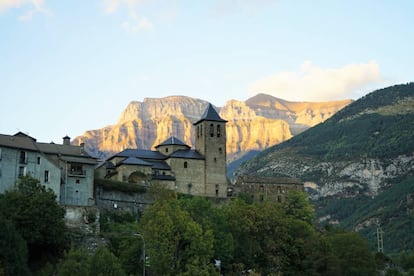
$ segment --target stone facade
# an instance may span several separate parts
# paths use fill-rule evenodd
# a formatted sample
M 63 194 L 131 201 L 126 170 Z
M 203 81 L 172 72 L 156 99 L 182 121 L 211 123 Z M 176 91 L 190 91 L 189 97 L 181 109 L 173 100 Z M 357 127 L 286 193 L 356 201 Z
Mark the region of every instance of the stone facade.
M 299 179 L 293 178 L 270 177 L 248 176 L 240 176 L 236 181 L 235 185 L 238 191 L 239 192 L 248 194 L 252 196 L 253 201 L 257 202 L 268 201 L 282 202 L 285 200 L 286 196 L 289 191 L 294 190 L 304 191 L 304 185 Z
M 149 183 L 154 183 L 161 184 L 170 189 L 173 189 L 179 193 L 204 196 L 208 197 L 225 198 L 227 197 L 228 182 L 226 174 L 226 121 L 220 118 L 218 114 L 210 103 L 200 120 L 194 123 L 195 131 L 195 148 L 193 149 L 189 146 L 173 136 L 163 142 L 155 147 L 156 150 L 128 149 L 122 151 L 109 158 L 97 168 L 97 175 L 100 177 L 124 182 L 139 183 L 136 179 L 131 179 L 132 174 L 139 172 L 145 180 L 149 180 Z
M 84 151 L 83 145 L 77 146 L 70 145 L 70 137 L 64 137 L 63 144 L 43 143 L 39 143 L 34 138 L 20 132 L 12 136 L 0 134 L 0 194 L 5 191 L 14 187 L 17 181 L 20 176 L 29 175 L 39 180 L 41 185 L 53 190 L 60 204 L 64 205 L 85 206 L 89 206 L 94 204 L 93 191 L 94 171 L 97 161 Z

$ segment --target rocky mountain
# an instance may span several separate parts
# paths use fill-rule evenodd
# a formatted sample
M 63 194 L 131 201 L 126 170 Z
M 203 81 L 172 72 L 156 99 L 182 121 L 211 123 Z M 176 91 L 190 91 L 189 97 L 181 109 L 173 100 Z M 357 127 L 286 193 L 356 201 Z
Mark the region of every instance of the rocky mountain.
M 385 247 L 390 251 L 413 248 L 414 244 L 411 233 L 414 228 L 414 82 L 403 85 L 398 85 L 375 91 L 352 103 L 324 122 L 305 131 L 285 142 L 270 148 L 260 153 L 240 167 L 236 174 L 240 175 L 249 174 L 298 177 L 304 181 L 307 190 L 316 204 L 320 222 L 340 223 L 344 227 L 360 231 L 368 236 L 371 241 L 377 241 L 372 236 L 377 227 L 381 227 L 387 235 L 387 243 Z
M 264 94 L 260 94 L 245 101 L 230 100 L 222 107 L 216 107 L 221 117 L 227 120 L 227 147 L 228 161 L 233 161 L 247 152 L 253 150 L 261 150 L 284 141 L 296 134 L 327 119 L 352 101 L 350 100 L 317 103 L 307 102 L 290 102 Z M 116 124 L 99 129 L 86 131 L 83 135 L 75 138 L 73 144 L 84 142 L 87 151 L 100 158 L 127 148 L 134 148 L 151 149 L 172 135 L 193 146 L 193 128 L 192 123 L 200 118 L 208 103 L 203 100 L 182 96 L 172 96 L 163 98 L 147 98 L 142 102 L 134 101 L 129 104 L 120 116 Z

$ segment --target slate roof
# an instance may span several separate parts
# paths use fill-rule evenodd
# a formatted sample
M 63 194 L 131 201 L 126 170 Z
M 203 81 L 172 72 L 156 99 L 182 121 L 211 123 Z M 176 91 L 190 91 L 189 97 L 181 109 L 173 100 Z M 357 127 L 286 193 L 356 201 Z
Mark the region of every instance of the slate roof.
M 119 163 L 119 164 L 132 165 L 148 166 L 152 166 L 152 164 L 141 159 L 134 157 L 127 157 L 127 158 Z
M 37 151 L 37 149 L 35 145 L 36 140 L 32 138 L 29 136 L 26 137 L 22 136 L 12 136 L 8 135 L 0 134 L 0 146 L 2 146 L 12 148 L 22 149 L 26 150 Z
M 177 138 L 178 137 L 172 136 L 161 143 L 154 148 L 157 148 L 161 146 L 175 145 L 184 146 L 185 146 L 189 148 L 191 147 L 189 146 Z
M 166 156 L 157 151 L 138 149 L 126 149 L 118 153 L 111 157 L 134 157 L 142 159 L 164 160 L 165 160 Z
M 53 156 L 55 157 L 51 159 L 59 158 L 66 161 L 73 162 L 89 164 L 95 164 L 97 163 L 96 159 L 87 154 L 84 150 L 82 153 L 79 146 L 46 143 L 42 143 L 36 142 L 36 139 L 25 134 L 21 132 L 19 132 L 13 136 L 9 135 L 0 134 L 0 146 L 24 150 L 37 152 L 48 155 L 49 157 Z
M 203 160 L 204 158 L 205 157 L 198 152 L 199 151 L 189 149 L 187 150 L 178 150 L 171 154 L 170 157 L 171 158 L 181 158 L 194 159 L 198 159 Z
M 227 122 L 227 121 L 221 118 L 216 111 L 211 103 L 209 103 L 209 104 L 200 119 L 192 125 L 196 125 L 199 123 L 203 121 L 210 121 L 223 122 Z
M 152 175 L 152 179 L 163 180 L 170 181 L 174 181 L 177 179 L 173 176 L 169 175 Z
M 152 161 L 151 164 L 152 164 L 152 168 L 158 170 L 171 170 L 171 167 L 164 161 Z

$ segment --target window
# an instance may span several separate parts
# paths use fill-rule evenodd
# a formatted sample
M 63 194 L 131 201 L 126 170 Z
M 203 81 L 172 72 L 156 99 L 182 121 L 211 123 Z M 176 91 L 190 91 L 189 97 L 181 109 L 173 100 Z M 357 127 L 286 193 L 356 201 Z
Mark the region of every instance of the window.
M 22 164 L 27 164 L 27 155 L 25 151 L 21 151 L 20 154 L 19 163 Z
M 215 190 L 216 198 L 219 194 L 219 186 L 217 183 L 215 186 Z
M 165 152 L 168 153 L 168 148 L 167 149 L 166 147 Z
M 75 183 L 76 181 L 76 184 L 80 184 L 80 179 L 76 179 Z
M 210 136 L 213 137 L 214 137 L 214 125 L 212 124 L 210 124 Z
M 219 153 L 222 154 L 223 152 L 222 148 L 220 146 L 219 151 Z
M 214 158 L 214 162 L 216 163 L 217 162 L 217 158 L 215 156 Z
M 264 200 L 264 195 L 262 194 L 260 194 L 260 202 L 263 202 Z
M 49 172 L 50 171 L 46 170 L 44 172 L 44 182 L 49 182 Z
M 186 160 L 184 163 L 184 168 L 187 168 L 188 166 L 188 164 Z
M 26 168 L 24 166 L 20 166 L 19 169 L 18 177 L 19 175 L 19 177 L 27 175 L 26 174 Z
M 41 161 L 40 157 L 37 157 L 37 164 L 40 164 L 40 159 Z
M 217 125 L 217 137 L 220 137 L 221 133 L 221 126 L 219 125 Z

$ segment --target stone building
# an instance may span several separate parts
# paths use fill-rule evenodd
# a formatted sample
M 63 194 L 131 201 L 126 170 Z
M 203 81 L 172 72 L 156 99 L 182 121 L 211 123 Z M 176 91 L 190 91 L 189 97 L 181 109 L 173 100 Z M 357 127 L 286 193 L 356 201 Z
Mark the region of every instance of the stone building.
M 221 118 L 210 103 L 201 118 L 193 124 L 195 128 L 195 144 L 194 148 L 184 143 L 176 137 L 172 136 L 155 147 L 155 150 L 132 149 L 126 149 L 108 158 L 102 165 L 97 168 L 97 176 L 119 181 L 135 183 L 159 183 L 180 193 L 210 197 L 226 198 L 228 190 L 228 180 L 226 174 L 226 125 L 227 121 Z
M 4 193 L 5 191 L 14 187 L 19 177 L 29 175 L 39 180 L 42 185 L 53 190 L 60 204 L 64 205 L 79 206 L 89 206 L 94 204 L 93 193 L 94 171 L 97 161 L 85 152 L 83 144 L 79 146 L 74 146 L 70 144 L 70 138 L 67 136 L 63 138 L 63 144 L 45 143 L 38 143 L 36 139 L 20 132 L 14 135 L 6 135 L 0 134 L 0 193 Z
M 298 179 L 294 178 L 276 177 L 245 176 L 239 176 L 236 181 L 235 186 L 239 193 L 243 193 L 248 194 L 252 196 L 253 201 L 257 202 L 268 201 L 282 202 L 285 200 L 286 196 L 289 191 L 294 190 L 304 191 L 304 187 L 302 182 Z

